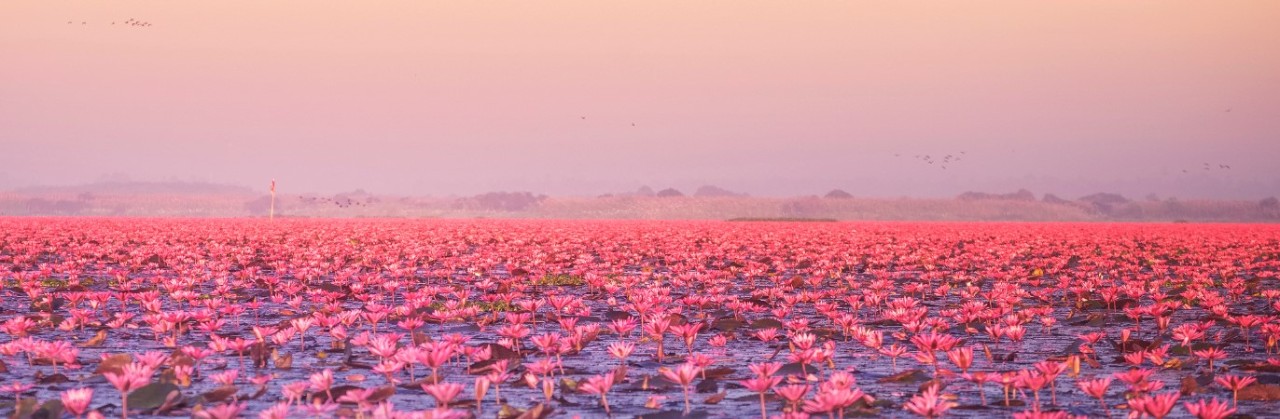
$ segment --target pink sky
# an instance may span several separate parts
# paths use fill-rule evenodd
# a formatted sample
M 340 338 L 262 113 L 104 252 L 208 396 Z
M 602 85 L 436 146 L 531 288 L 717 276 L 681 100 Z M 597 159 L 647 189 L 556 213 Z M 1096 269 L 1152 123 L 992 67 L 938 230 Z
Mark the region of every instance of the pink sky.
M 335 192 L 359 187 L 382 193 L 451 194 L 501 189 L 591 195 L 649 185 L 687 190 L 707 183 L 761 195 L 821 193 L 836 186 L 861 195 L 950 195 L 966 190 L 1010 190 L 1022 187 L 1068 195 L 1104 190 L 1161 195 L 1259 197 L 1280 193 L 1275 167 L 1280 146 L 1280 1 L 975 1 L 971 2 L 753 1 L 106 1 L 6 0 L 0 11 L 0 187 L 88 182 L 116 173 L 140 180 L 195 179 L 263 187 L 274 176 L 287 191 Z M 942 170 L 911 157 L 963 152 L 965 159 Z M 130 17 L 154 24 L 146 29 L 123 25 Z

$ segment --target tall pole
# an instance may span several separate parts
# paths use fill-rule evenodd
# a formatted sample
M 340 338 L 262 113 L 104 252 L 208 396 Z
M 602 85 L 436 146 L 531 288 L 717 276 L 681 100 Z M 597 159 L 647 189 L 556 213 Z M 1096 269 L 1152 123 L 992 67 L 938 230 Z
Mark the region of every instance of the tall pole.
M 270 206 L 269 219 L 274 219 L 274 212 L 276 197 L 276 193 L 275 188 L 276 184 L 275 179 L 272 178 L 270 186 L 271 199 Z

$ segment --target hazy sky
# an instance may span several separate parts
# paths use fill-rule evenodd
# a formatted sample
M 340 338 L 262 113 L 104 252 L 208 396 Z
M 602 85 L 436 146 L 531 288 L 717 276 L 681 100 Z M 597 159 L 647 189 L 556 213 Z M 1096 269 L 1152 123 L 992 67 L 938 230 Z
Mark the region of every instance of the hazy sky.
M 0 187 L 83 183 L 121 174 L 136 180 L 205 180 L 263 188 L 275 176 L 282 191 L 329 193 L 361 187 L 375 193 L 450 194 L 502 190 L 591 195 L 648 186 L 692 189 L 707 183 L 763 196 L 820 193 L 836 187 L 871 196 L 941 196 L 968 190 L 1005 191 L 1021 187 L 1073 196 L 1103 189 L 1131 194 L 1256 198 L 1280 193 L 1280 1 L 669 1 L 226 1 L 87 1 L 5 0 L 0 3 Z M 912 157 L 963 153 L 944 169 Z M 151 23 L 149 28 L 125 25 L 129 18 Z

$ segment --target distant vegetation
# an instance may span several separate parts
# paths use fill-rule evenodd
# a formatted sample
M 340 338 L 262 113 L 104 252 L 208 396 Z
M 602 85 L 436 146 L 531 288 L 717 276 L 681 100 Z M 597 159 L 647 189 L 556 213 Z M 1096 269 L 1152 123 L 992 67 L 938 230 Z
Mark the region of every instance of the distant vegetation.
M 469 210 L 513 212 L 527 210 L 548 197 L 544 195 L 535 195 L 530 192 L 491 192 L 457 200 L 454 205 L 457 209 Z
M 678 190 L 673 188 L 668 188 L 657 192 L 655 196 L 660 197 L 669 198 L 674 197 L 682 197 L 685 195 Z
M 776 197 L 753 197 L 711 185 L 700 187 L 691 197 L 672 187 L 658 191 L 645 187 L 629 192 L 589 197 L 552 197 L 527 191 L 487 193 L 464 197 L 420 197 L 386 196 L 358 189 L 328 196 L 287 194 L 277 196 L 276 213 L 278 217 L 585 218 L 590 219 L 689 219 L 751 221 L 904 220 L 1105 221 L 1280 222 L 1280 200 L 1272 196 L 1257 200 L 1187 200 L 1149 196 L 1137 201 L 1119 194 L 1102 192 L 1071 199 L 1047 193 L 1038 199 L 1032 191 L 1022 190 L 1007 193 L 965 192 L 953 198 L 860 198 L 837 188 L 822 196 Z M 32 188 L 0 193 L 0 215 L 83 216 L 241 217 L 266 217 L 271 197 L 263 191 L 200 183 L 141 183 L 115 182 L 73 187 Z
M 695 197 L 743 197 L 749 196 L 747 194 L 735 192 L 715 186 L 709 185 L 705 185 L 698 188 L 693 195 Z
M 977 200 L 999 200 L 1022 201 L 1035 201 L 1036 197 L 1033 193 L 1025 189 L 1021 189 L 1015 192 L 1004 194 L 995 194 L 979 192 L 966 192 L 959 195 L 957 199 L 970 201 Z
M 824 197 L 830 199 L 851 199 L 855 197 L 851 194 L 841 189 L 834 189 L 827 193 Z
M 760 218 L 744 217 L 734 218 L 726 220 L 732 222 L 836 222 L 840 220 L 829 218 L 811 218 L 789 217 L 762 217 Z

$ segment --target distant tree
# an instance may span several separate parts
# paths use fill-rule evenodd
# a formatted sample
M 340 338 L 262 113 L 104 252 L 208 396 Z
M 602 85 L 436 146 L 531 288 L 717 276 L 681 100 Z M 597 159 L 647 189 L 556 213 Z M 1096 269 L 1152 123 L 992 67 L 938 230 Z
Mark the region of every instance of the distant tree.
M 1025 189 L 1019 189 L 1018 191 L 1006 194 L 992 194 L 988 193 L 971 191 L 960 194 L 956 199 L 963 200 L 1004 200 L 1027 201 L 1035 201 L 1036 197 L 1033 193 Z
M 827 207 L 824 203 L 818 196 L 808 196 L 784 201 L 780 209 L 783 215 L 790 217 L 810 217 L 822 215 Z
M 1280 218 L 1280 201 L 1275 197 L 1268 197 L 1259 202 L 1260 212 L 1262 216 L 1271 219 L 1275 219 Z
M 1113 193 L 1096 193 L 1079 198 L 1079 201 L 1083 202 L 1099 204 L 1116 205 L 1132 202 L 1130 200 L 1122 195 Z
M 673 188 L 666 188 L 656 193 L 656 197 L 682 197 L 685 195 L 678 190 Z
M 715 186 L 711 185 L 705 185 L 698 188 L 693 195 L 696 197 L 737 197 L 748 196 L 744 193 L 739 193 Z
M 66 200 L 48 200 L 40 198 L 34 198 L 26 200 L 25 204 L 28 214 L 35 215 L 78 215 L 87 208 L 86 202 Z
M 546 195 L 535 195 L 529 192 L 489 192 L 460 200 L 457 204 L 458 207 L 490 211 L 522 211 L 531 208 L 546 198 Z
M 265 216 L 269 214 L 271 203 L 271 197 L 268 195 L 264 195 L 243 204 L 244 209 L 252 216 Z M 277 206 L 276 210 L 276 214 L 279 215 L 283 213 L 281 206 Z
M 1026 189 L 1020 189 L 1014 193 L 1002 195 L 1001 198 L 1009 200 L 1026 201 L 1035 201 L 1036 199 L 1035 194 L 1030 191 Z
M 841 189 L 833 189 L 824 196 L 825 198 L 832 199 L 851 199 L 855 197 L 853 195 Z
M 638 188 L 635 194 L 639 196 L 650 197 L 654 196 L 655 194 L 654 190 L 650 186 L 645 185 Z
M 1071 201 L 1061 198 L 1053 194 L 1046 193 L 1042 199 L 1042 202 L 1058 205 L 1069 204 L 1071 203 Z
M 975 200 L 983 200 L 992 199 L 994 196 L 988 193 L 972 191 L 966 191 L 957 196 L 958 200 L 970 201 Z
M 1104 214 L 1110 214 L 1116 210 L 1119 206 L 1127 204 L 1131 202 L 1129 199 L 1121 195 L 1113 193 L 1096 193 L 1079 198 L 1079 201 L 1087 204 L 1097 211 Z

